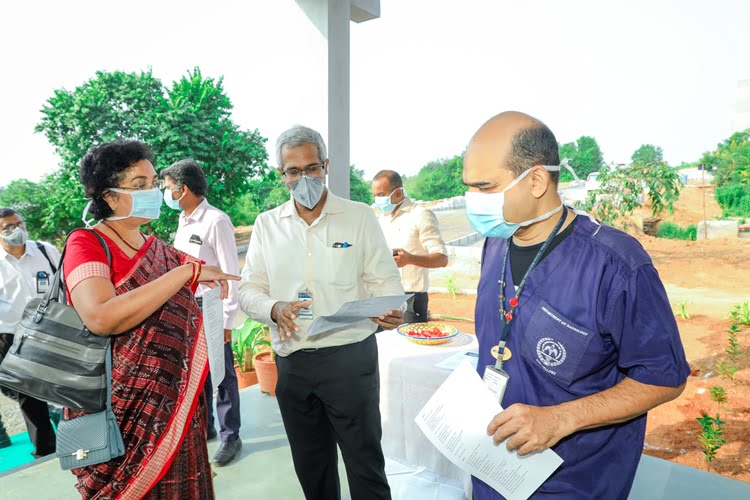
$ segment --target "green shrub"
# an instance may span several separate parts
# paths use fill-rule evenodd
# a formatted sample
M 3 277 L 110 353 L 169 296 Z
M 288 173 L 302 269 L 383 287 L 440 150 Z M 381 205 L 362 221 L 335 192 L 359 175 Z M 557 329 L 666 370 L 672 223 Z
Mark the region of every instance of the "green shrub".
M 673 223 L 667 222 L 661 222 L 657 229 L 657 236 L 660 238 L 684 240 L 696 240 L 697 230 L 695 225 L 690 225 L 685 228 Z
M 731 183 L 716 188 L 715 193 L 716 200 L 722 208 L 724 216 L 745 216 L 750 215 L 750 184 Z

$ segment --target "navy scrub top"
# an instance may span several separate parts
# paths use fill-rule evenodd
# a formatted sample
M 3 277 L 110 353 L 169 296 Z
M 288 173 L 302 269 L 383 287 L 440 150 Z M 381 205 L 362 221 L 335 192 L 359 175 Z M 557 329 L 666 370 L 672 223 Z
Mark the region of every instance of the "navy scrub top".
M 622 232 L 601 224 L 585 215 L 579 215 L 573 230 L 530 274 L 509 330 L 508 345 L 513 355 L 503 366 L 511 378 L 501 405 L 506 408 L 515 403 L 546 406 L 573 400 L 611 388 L 626 377 L 645 384 L 676 387 L 684 383 L 690 373 L 674 316 L 663 285 L 650 258 L 637 240 Z M 531 498 L 609 499 L 627 498 L 642 453 L 646 423 L 646 414 L 625 423 L 581 431 L 565 438 L 552 448 L 565 461 Z M 475 314 L 479 353 L 478 372 L 482 375 L 486 365 L 495 365 L 490 349 L 497 345 L 501 329 L 498 293 L 502 262 L 507 240 L 487 237 L 484 248 Z M 500 494 L 476 478 L 472 478 L 475 500 L 503 498 Z M 506 273 L 506 310 L 515 290 L 509 261 Z

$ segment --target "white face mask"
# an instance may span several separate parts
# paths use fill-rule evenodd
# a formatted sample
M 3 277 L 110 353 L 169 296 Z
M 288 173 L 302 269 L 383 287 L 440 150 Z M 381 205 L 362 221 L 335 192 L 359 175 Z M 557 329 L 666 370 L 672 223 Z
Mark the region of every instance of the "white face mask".
M 23 246 L 26 242 L 28 238 L 28 234 L 25 230 L 20 227 L 16 227 L 14 230 L 7 234 L 2 235 L 2 239 L 8 246 L 15 247 Z

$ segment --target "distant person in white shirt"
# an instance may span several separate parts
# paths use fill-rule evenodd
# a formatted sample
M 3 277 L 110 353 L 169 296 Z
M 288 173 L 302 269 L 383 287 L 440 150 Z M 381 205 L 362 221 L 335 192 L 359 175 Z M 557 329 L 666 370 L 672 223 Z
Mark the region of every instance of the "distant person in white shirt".
M 415 204 L 405 193 L 401 176 L 393 170 L 382 170 L 374 177 L 371 188 L 372 192 L 375 197 L 375 204 L 381 214 L 378 219 L 386 239 L 393 252 L 393 257 L 401 272 L 402 284 L 407 293 L 415 294 L 408 302 L 404 318 L 407 323 L 427 322 L 428 318 L 429 269 L 445 267 L 448 263 L 447 251 L 441 235 L 437 219 L 433 212 Z
M 399 273 L 372 210 L 367 205 L 339 198 L 326 189 L 325 182 L 329 167 L 326 147 L 319 133 L 306 127 L 296 126 L 281 134 L 276 145 L 278 170 L 293 199 L 260 215 L 255 222 L 240 286 L 241 309 L 257 320 L 270 325 L 278 372 L 276 395 L 291 449 L 296 473 L 307 500 L 326 500 L 340 498 L 336 445 L 342 450 L 352 499 L 389 499 L 390 493 L 384 470 L 384 458 L 380 442 L 382 434 L 379 400 L 380 394 L 377 343 L 373 334 L 378 326 L 391 330 L 403 322 L 403 311 L 396 310 L 315 336 L 308 336 L 307 331 L 314 318 L 335 313 L 344 302 L 377 296 L 403 294 Z M 338 164 L 333 168 L 348 169 L 348 165 Z
M 29 240 L 26 224 L 19 213 L 9 208 L 0 208 L 0 362 L 7 355 L 13 343 L 15 326 L 20 322 L 27 302 L 35 298 L 41 298 L 46 291 L 56 270 L 59 266 L 60 255 L 56 248 L 48 243 Z M 2 392 L 7 396 L 17 399 L 27 427 L 30 439 L 35 449 L 33 456 L 38 458 L 54 453 L 56 449 L 56 440 L 49 414 L 49 408 L 47 403 L 3 387 Z
M 161 172 L 165 185 L 164 199 L 169 208 L 181 211 L 178 228 L 174 243 L 175 248 L 203 261 L 208 265 L 217 266 L 229 274 L 239 274 L 239 263 L 232 222 L 225 213 L 209 204 L 205 197 L 207 190 L 207 180 L 203 169 L 193 159 L 185 159 L 177 162 Z M 238 310 L 237 282 L 229 283 L 228 297 L 224 302 L 224 352 L 225 364 L 223 381 L 219 384 L 216 404 L 220 429 L 221 444 L 212 460 L 212 465 L 221 466 L 229 464 L 239 453 L 242 443 L 239 436 L 241 422 L 238 384 L 231 345 L 231 336 L 234 319 Z M 213 403 L 213 388 L 210 374 L 205 383 L 205 393 L 208 411 L 208 440 L 218 436 L 214 426 Z M 196 293 L 198 301 L 207 288 L 201 284 Z

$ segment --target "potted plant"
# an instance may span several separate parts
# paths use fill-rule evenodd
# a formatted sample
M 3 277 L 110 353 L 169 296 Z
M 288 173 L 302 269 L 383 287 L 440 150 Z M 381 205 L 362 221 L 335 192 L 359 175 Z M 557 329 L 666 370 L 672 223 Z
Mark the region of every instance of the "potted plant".
M 253 362 L 256 370 L 257 376 L 261 391 L 266 393 L 273 397 L 275 397 L 276 386 L 278 377 L 276 363 L 275 364 L 276 353 L 272 350 L 260 352 L 253 356 Z
M 253 361 L 254 356 L 264 350 L 270 349 L 270 342 L 268 339 L 268 326 L 248 318 L 240 329 L 236 329 L 233 336 L 232 345 L 239 388 L 243 388 L 256 384 L 258 380 Z

